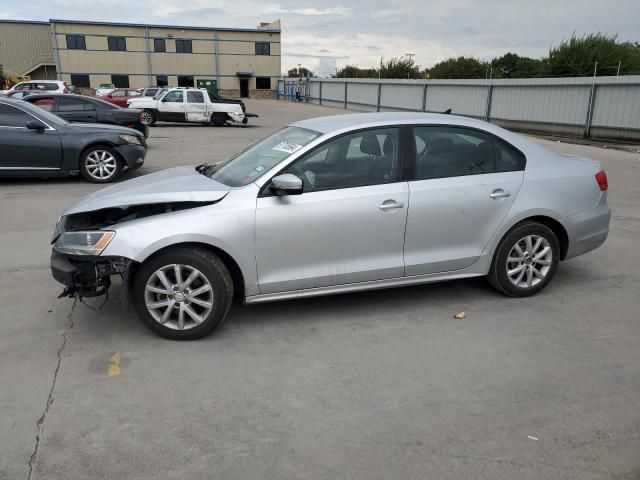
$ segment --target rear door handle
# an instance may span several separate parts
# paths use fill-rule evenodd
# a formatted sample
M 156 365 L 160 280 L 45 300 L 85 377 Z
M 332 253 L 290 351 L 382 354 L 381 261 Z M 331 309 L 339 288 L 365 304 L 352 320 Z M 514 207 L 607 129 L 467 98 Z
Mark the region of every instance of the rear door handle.
M 511 196 L 511 193 L 507 191 L 501 190 L 503 189 L 496 189 L 488 196 L 493 199 L 506 198 Z
M 384 211 L 393 209 L 404 208 L 404 202 L 386 201 L 385 202 L 380 205 L 379 204 L 379 209 Z

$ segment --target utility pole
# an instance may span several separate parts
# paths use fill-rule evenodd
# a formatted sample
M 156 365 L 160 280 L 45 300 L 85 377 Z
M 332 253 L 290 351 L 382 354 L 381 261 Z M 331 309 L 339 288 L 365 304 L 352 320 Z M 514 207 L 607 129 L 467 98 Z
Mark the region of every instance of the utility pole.
M 619 76 L 620 75 L 621 63 L 621 59 L 618 64 L 617 71 L 617 75 L 615 76 Z

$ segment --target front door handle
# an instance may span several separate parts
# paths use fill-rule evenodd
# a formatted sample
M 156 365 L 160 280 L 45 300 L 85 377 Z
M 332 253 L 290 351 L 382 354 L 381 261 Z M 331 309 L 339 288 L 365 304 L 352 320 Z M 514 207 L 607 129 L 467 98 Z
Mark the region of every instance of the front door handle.
M 503 189 L 496 189 L 488 196 L 493 199 L 506 198 L 511 196 L 511 193 L 507 191 L 501 190 Z
M 384 211 L 389 210 L 401 208 L 404 208 L 404 203 L 402 202 L 396 202 L 392 200 L 388 200 L 379 205 L 379 209 Z

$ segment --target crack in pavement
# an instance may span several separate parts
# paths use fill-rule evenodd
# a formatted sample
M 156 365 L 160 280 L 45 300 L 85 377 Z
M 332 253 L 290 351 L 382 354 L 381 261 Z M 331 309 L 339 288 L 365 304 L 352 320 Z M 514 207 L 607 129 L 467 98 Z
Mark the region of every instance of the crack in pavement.
M 67 327 L 63 333 L 63 342 L 57 352 L 57 364 L 53 375 L 53 379 L 43 414 L 38 419 L 36 423 L 36 439 L 34 449 L 29 459 L 28 466 L 28 473 L 27 480 L 31 480 L 38 452 L 40 442 L 44 428 L 46 416 L 53 401 L 53 395 L 56 384 L 59 371 L 61 367 L 62 358 L 68 339 L 68 335 L 74 324 L 72 318 L 77 302 L 77 297 L 75 297 L 74 302 L 67 317 L 68 319 Z

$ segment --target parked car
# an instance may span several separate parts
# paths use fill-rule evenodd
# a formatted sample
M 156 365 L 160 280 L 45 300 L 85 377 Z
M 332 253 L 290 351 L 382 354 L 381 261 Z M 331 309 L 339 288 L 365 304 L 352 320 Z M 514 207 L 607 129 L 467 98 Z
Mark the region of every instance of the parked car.
M 146 87 L 148 88 L 139 89 L 137 90 L 141 92 L 141 96 L 146 97 L 154 97 L 161 93 L 168 90 L 168 88 L 166 87 Z
M 600 246 L 607 238 L 610 213 L 607 203 L 607 176 L 598 161 L 574 156 L 558 155 L 521 136 L 485 122 L 450 115 L 411 113 L 358 114 L 307 119 L 289 126 L 226 160 L 212 165 L 173 168 L 125 182 L 93 194 L 67 208 L 54 229 L 52 275 L 67 287 L 63 294 L 83 296 L 105 293 L 112 275 L 122 275 L 136 311 L 147 326 L 160 335 L 175 339 L 194 339 L 212 332 L 225 318 L 235 295 L 246 303 L 251 303 L 484 276 L 501 292 L 514 298 L 536 294 L 553 279 L 560 260 L 576 257 Z
M 113 125 L 69 123 L 65 120 L 30 103 L 24 101 L 2 98 L 0 102 L 0 176 L 6 177 L 27 176 L 50 177 L 82 174 L 86 180 L 95 183 L 106 183 L 117 179 L 123 171 L 138 168 L 143 164 L 146 153 L 146 145 L 142 134 L 132 129 Z
M 70 122 L 93 123 L 100 123 L 118 125 L 134 129 L 142 133 L 145 139 L 148 137 L 148 127 L 139 120 L 140 112 L 132 109 L 122 108 L 116 105 L 97 98 L 79 95 L 41 94 L 28 96 L 23 100 L 45 109 Z
M 141 120 L 148 125 L 153 125 L 158 121 L 204 123 L 221 126 L 229 122 L 246 124 L 248 117 L 238 103 L 214 101 L 210 97 L 207 89 L 187 88 L 178 87 L 169 89 L 163 94 L 152 98 L 146 97 L 131 99 L 128 103 L 130 108 L 142 109 Z
M 34 90 L 45 91 L 51 93 L 70 93 L 70 90 L 64 81 L 44 80 L 32 80 L 30 81 L 20 82 L 9 89 L 2 92 L 6 95 L 8 95 L 14 92 Z
M 111 84 L 100 84 L 96 90 L 96 96 L 103 96 L 116 89 L 115 85 Z
M 131 99 L 141 97 L 141 93 L 135 89 L 116 89 L 99 97 L 100 99 L 114 104 L 119 106 L 126 109 L 128 105 L 127 101 Z

